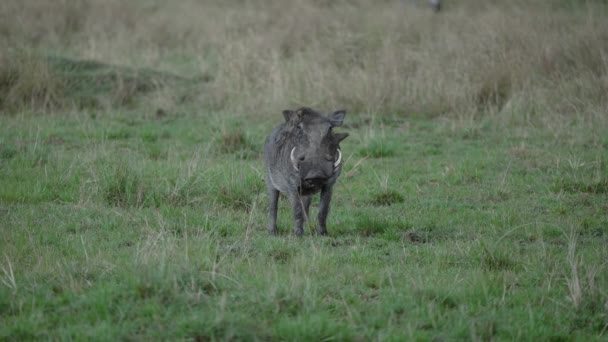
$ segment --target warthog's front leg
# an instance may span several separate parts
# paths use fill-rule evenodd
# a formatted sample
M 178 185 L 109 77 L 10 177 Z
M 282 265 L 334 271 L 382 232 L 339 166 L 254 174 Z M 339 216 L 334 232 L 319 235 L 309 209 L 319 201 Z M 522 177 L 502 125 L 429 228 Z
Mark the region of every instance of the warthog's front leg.
M 270 220 L 268 228 L 270 234 L 275 235 L 277 234 L 277 225 L 276 223 L 277 219 L 278 201 L 280 192 L 273 187 L 270 181 L 268 181 L 269 206 L 269 218 Z
M 323 188 L 321 192 L 320 199 L 319 211 L 318 216 L 318 233 L 321 235 L 327 235 L 326 221 L 329 213 L 332 194 L 332 187 L 328 186 Z
M 302 203 L 304 210 L 305 216 L 305 220 L 309 220 L 309 211 L 312 200 L 312 196 L 310 195 L 306 196 L 302 196 Z
M 289 198 L 293 211 L 293 215 L 295 226 L 295 235 L 299 236 L 303 235 L 304 211 L 304 207 L 303 205 L 302 198 L 297 192 L 289 193 Z

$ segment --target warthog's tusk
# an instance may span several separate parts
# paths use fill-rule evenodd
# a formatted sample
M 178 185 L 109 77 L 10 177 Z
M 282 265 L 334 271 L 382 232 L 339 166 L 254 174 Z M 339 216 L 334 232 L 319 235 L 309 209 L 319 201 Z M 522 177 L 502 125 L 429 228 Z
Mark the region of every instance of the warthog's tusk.
M 338 159 L 334 164 L 334 168 L 336 168 L 340 165 L 342 157 L 342 155 L 340 149 L 337 149 L 338 153 Z
M 299 170 L 297 166 L 297 163 L 295 159 L 294 154 L 296 147 L 293 147 L 290 154 L 290 159 L 295 170 L 299 172 Z

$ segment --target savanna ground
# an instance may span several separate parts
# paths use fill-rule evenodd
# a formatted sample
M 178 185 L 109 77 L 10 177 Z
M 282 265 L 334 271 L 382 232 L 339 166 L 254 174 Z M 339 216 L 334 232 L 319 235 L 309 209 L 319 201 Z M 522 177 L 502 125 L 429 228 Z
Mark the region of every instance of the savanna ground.
M 1 1 L 0 11 L 0 340 L 64 339 L 141 340 L 601 340 L 608 338 L 608 22 L 606 1 L 447 1 L 443 12 L 434 16 L 424 4 L 411 1 L 179 1 Z M 284 198 L 280 203 L 279 238 L 267 235 L 267 199 L 261 154 L 264 137 L 281 119 L 280 110 L 304 105 L 326 110 L 347 108 L 344 173 L 336 186 L 327 237 L 316 237 L 312 223 L 302 239 L 294 237 L 290 210 Z

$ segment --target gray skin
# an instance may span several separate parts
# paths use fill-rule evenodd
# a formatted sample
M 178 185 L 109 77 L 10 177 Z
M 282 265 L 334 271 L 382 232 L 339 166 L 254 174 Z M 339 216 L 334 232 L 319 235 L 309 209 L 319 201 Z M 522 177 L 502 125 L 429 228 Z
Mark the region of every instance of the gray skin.
M 280 193 L 284 193 L 288 198 L 292 207 L 295 226 L 295 234 L 300 237 L 303 233 L 303 225 L 308 216 L 312 195 L 320 192 L 320 201 L 318 217 L 318 234 L 327 235 L 326 221 L 329 212 L 333 186 L 341 173 L 342 161 L 336 167 L 339 157 L 339 143 L 348 136 L 348 133 L 333 133 L 333 127 L 341 126 L 346 113 L 343 109 L 326 116 L 321 114 L 309 108 L 304 107 L 294 111 L 290 110 L 283 111 L 285 122 L 274 128 L 265 141 L 264 156 L 267 168 L 267 183 L 270 202 L 269 209 L 270 215 L 269 232 L 273 235 L 277 235 L 277 215 L 278 201 Z

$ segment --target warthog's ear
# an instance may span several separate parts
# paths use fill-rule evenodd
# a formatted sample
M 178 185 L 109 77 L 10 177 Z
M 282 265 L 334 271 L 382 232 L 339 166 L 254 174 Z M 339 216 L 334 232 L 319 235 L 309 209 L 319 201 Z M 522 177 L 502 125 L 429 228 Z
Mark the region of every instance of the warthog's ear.
M 283 110 L 282 114 L 283 114 L 284 117 L 286 122 L 289 122 L 293 116 L 294 115 L 294 111 L 287 109 L 289 110 Z
M 340 142 L 349 136 L 349 133 L 334 133 L 333 136 L 337 144 L 338 143 Z
M 344 110 L 338 110 L 331 114 L 329 118 L 330 121 L 332 126 L 341 126 L 345 117 L 346 113 L 346 111 Z
M 285 110 L 282 112 L 286 122 L 291 122 L 295 123 L 300 121 L 302 116 L 302 112 L 300 110 L 296 111 L 290 110 Z

